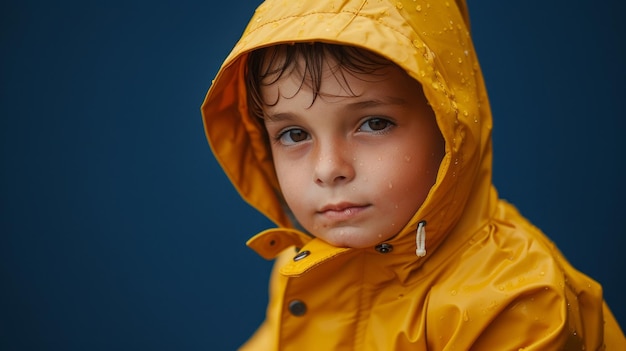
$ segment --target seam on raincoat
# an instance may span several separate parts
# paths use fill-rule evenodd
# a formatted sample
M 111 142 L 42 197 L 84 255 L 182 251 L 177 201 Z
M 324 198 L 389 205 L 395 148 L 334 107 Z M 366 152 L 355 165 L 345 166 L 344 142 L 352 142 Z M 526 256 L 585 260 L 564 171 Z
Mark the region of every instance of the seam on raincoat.
M 354 19 L 358 17 L 374 21 L 379 25 L 384 27 L 398 34 L 411 42 L 412 40 L 410 37 L 404 34 L 399 31 L 395 27 L 388 25 L 383 22 L 377 21 L 374 17 L 367 15 L 361 14 L 361 11 L 349 11 L 345 10 L 347 11 L 333 12 L 320 11 L 310 12 L 303 15 L 294 15 L 282 17 L 271 21 L 265 22 L 256 27 L 255 27 L 248 32 L 248 35 L 253 33 L 269 25 L 281 22 L 281 21 L 293 19 L 302 19 L 310 16 L 317 15 L 336 15 L 347 14 L 352 15 L 352 19 L 343 27 L 341 31 L 345 30 L 345 27 L 349 25 Z M 422 42 L 422 45 L 426 46 L 426 44 Z M 413 29 L 413 33 L 418 34 L 414 31 Z M 363 6 L 362 4 L 360 10 Z

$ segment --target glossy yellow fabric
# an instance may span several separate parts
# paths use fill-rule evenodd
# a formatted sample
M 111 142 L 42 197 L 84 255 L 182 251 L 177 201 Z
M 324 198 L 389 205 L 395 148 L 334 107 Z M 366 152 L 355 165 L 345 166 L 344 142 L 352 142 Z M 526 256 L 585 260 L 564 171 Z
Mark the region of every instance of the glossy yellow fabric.
M 465 2 L 404 0 L 329 1 L 270 0 L 261 5 L 219 72 L 202 107 L 207 138 L 219 163 L 243 198 L 278 225 L 253 237 L 247 244 L 268 259 L 277 258 L 270 285 L 270 299 L 265 322 L 242 349 L 253 350 L 593 350 L 626 350 L 625 337 L 604 302 L 600 285 L 574 269 L 540 230 L 531 225 L 509 204 L 499 199 L 491 181 L 491 113 L 482 75 L 471 40 Z M 248 116 L 243 78 L 247 51 L 277 43 L 320 41 L 364 47 L 396 63 L 422 84 L 447 144 L 436 182 L 426 200 L 406 227 L 387 243 L 393 246 L 391 253 L 379 253 L 375 248 L 361 249 L 336 248 L 295 230 L 282 206 L 269 150 L 262 137 L 259 122 Z M 426 220 L 426 256 L 421 258 L 415 255 L 415 232 L 419 221 Z M 292 316 L 287 306 L 296 299 L 305 303 L 308 308 L 303 316 Z M 300 261 L 293 261 L 294 247 L 312 253 Z

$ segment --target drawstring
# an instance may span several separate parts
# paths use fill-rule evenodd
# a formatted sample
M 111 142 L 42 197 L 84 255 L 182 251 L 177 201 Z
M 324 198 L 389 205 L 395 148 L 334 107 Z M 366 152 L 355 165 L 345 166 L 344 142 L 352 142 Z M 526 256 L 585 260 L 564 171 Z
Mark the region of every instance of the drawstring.
M 425 229 L 426 221 L 422 220 L 418 224 L 416 235 L 416 255 L 419 257 L 423 257 L 426 255 L 425 242 Z

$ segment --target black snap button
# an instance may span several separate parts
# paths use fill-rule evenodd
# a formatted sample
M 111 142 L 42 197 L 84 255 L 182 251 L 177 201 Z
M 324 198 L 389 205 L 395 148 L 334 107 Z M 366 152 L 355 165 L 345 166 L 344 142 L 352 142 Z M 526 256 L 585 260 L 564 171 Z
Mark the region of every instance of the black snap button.
M 307 310 L 307 307 L 305 303 L 299 300 L 293 300 L 289 303 L 288 308 L 291 314 L 295 316 L 301 316 L 305 314 Z
M 393 252 L 393 246 L 389 244 L 385 243 L 384 243 L 377 245 L 375 248 L 376 251 L 383 254 L 390 253 L 392 250 Z
M 295 257 L 293 259 L 294 261 L 298 261 L 310 255 L 310 251 L 306 250 L 305 250 L 297 253 Z

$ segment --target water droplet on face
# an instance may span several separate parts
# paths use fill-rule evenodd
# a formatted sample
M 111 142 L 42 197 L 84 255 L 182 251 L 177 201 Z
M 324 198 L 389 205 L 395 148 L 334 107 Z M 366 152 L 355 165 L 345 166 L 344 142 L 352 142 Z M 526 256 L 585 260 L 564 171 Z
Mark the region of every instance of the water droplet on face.
M 389 182 L 388 184 L 388 188 L 391 189 L 393 188 L 393 186 L 392 182 Z
M 421 12 L 422 10 L 422 9 L 421 5 L 417 5 L 416 7 L 416 11 Z
M 409 155 L 405 155 L 404 159 L 405 159 L 406 162 L 410 162 L 411 160 L 411 156 Z
M 453 290 L 449 293 L 453 296 L 456 296 L 457 294 L 457 290 Z
M 396 5 L 397 8 L 401 10 L 403 8 L 403 4 L 401 2 L 397 2 Z

